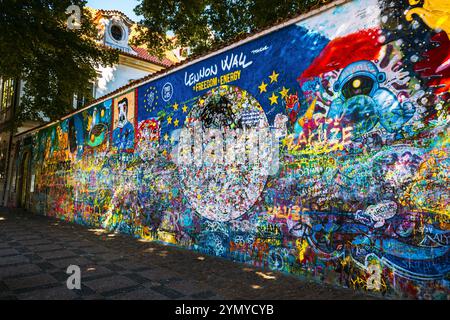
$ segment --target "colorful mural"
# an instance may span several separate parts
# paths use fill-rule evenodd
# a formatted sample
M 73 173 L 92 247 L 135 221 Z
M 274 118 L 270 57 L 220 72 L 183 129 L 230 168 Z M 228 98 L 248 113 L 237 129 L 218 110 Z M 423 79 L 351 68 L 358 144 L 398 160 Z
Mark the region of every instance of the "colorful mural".
M 450 70 L 449 35 L 450 7 L 445 0 L 404 0 L 400 1 L 354 0 L 275 31 L 147 83 L 33 134 L 31 167 L 33 179 L 30 203 L 34 211 L 88 226 L 102 227 L 141 238 L 173 244 L 204 253 L 348 287 L 403 298 L 426 299 L 449 299 L 450 174 L 449 143 Z

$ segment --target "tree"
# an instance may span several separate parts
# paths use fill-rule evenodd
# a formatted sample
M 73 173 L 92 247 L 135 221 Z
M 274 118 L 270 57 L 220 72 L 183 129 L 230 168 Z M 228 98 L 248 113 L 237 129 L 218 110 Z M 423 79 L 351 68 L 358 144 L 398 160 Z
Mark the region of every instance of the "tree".
M 178 0 L 140 0 L 139 4 L 135 9 L 136 14 L 145 17 L 140 23 L 142 27 L 134 41 L 138 45 L 145 44 L 153 54 L 160 55 L 166 50 L 179 46 L 191 48 L 194 54 L 200 54 L 208 50 L 213 46 L 227 42 L 241 35 L 250 33 L 273 24 L 280 20 L 308 11 L 325 3 L 331 2 L 331 0 L 219 0 L 192 0 L 188 1 Z M 165 35 L 169 32 L 173 32 L 177 36 L 174 42 Z
M 0 0 L 0 75 L 4 78 L 20 79 L 24 81 L 24 94 L 14 119 L 14 124 L 16 128 L 25 120 L 39 120 L 43 115 L 53 120 L 57 119 L 73 110 L 73 95 L 91 97 L 90 82 L 94 80 L 97 76 L 95 69 L 98 65 L 110 65 L 118 61 L 118 53 L 98 46 L 95 41 L 98 35 L 90 13 L 86 10 L 81 10 L 81 28 L 69 28 L 68 22 L 69 16 L 65 10 L 71 5 L 77 5 L 80 9 L 86 4 L 86 0 Z

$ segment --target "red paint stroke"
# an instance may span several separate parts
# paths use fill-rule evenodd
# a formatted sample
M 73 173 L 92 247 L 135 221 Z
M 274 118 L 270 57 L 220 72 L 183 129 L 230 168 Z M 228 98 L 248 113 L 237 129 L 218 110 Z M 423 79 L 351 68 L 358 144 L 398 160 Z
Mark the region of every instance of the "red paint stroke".
M 362 30 L 346 36 L 336 38 L 330 41 L 320 54 L 302 74 L 297 80 L 301 81 L 306 78 L 310 78 L 331 71 L 341 69 L 354 62 L 361 60 L 373 60 L 378 59 L 382 44 L 378 40 L 380 32 L 378 27 L 370 29 Z
M 425 57 L 414 65 L 414 70 L 423 77 L 432 77 L 426 82 L 429 87 L 435 88 L 435 94 L 444 93 L 450 91 L 450 41 L 448 35 L 444 32 L 440 32 L 432 37 L 432 41 L 439 43 L 439 47 L 428 50 L 422 55 Z

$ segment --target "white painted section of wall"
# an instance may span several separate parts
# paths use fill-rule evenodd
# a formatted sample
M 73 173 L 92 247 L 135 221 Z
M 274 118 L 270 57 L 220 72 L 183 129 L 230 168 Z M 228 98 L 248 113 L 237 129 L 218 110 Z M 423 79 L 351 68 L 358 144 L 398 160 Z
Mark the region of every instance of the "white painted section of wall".
M 132 68 L 127 66 L 121 65 L 116 65 L 112 67 L 102 67 L 97 70 L 101 73 L 101 77 L 98 78 L 97 83 L 95 90 L 95 99 L 105 95 L 123 86 L 128 84 L 131 80 L 135 80 L 146 76 L 151 73 L 144 71 Z
M 355 32 L 359 30 L 371 28 L 379 26 L 380 15 L 381 15 L 380 7 L 377 0 L 359 0 L 355 1 L 352 1 L 331 9 L 332 14 L 325 17 L 322 15 L 316 15 L 298 23 L 297 25 L 305 27 L 313 32 L 317 32 L 330 39 L 333 39 L 340 36 L 344 36 Z

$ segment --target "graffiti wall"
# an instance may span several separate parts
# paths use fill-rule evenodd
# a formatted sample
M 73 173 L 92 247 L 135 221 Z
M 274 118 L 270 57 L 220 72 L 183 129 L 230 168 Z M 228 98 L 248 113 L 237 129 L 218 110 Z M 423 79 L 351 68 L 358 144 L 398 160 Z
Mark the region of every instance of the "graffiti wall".
M 449 157 L 450 55 L 450 3 L 446 0 L 355 0 L 343 4 L 259 37 L 147 83 L 33 134 L 31 170 L 33 174 L 30 201 L 34 211 L 88 226 L 101 227 L 141 238 L 163 242 L 265 268 L 394 297 L 421 299 L 449 299 L 450 162 Z

